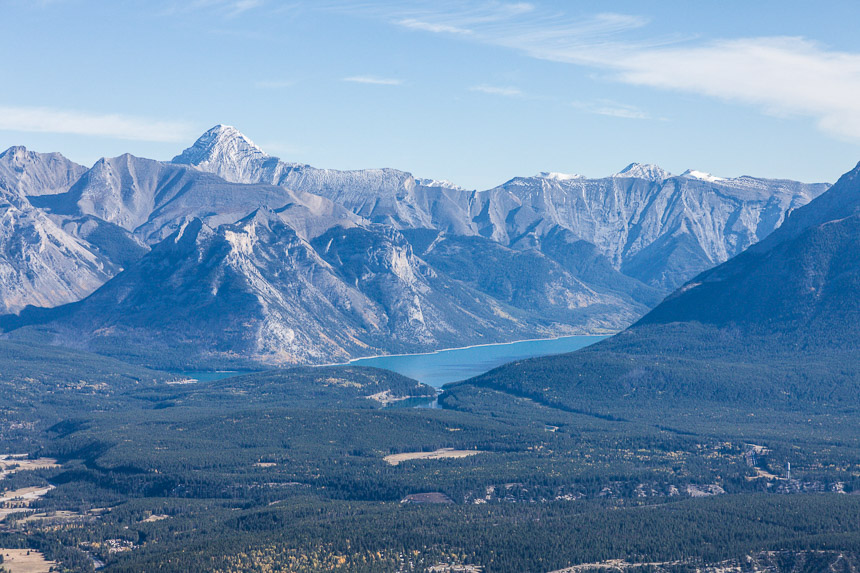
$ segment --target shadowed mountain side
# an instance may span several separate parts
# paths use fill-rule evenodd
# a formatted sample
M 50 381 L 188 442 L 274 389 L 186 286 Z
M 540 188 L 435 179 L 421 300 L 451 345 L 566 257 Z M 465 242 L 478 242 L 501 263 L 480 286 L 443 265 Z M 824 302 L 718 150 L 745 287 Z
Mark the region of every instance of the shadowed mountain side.
M 513 250 L 483 237 L 451 235 L 432 230 L 409 230 L 403 232 L 417 250 L 419 256 L 435 268 L 496 299 L 512 306 L 535 313 L 549 320 L 557 320 L 572 324 L 585 324 L 590 332 L 615 331 L 633 317 L 656 305 L 661 297 L 658 291 L 616 271 L 594 246 L 575 238 L 565 230 L 560 229 L 543 242 L 544 253 L 535 249 Z
M 568 408 L 613 408 L 623 403 L 703 404 L 717 402 L 745 406 L 770 404 L 796 408 L 810 408 L 860 404 L 860 355 L 856 352 L 860 323 L 860 165 L 819 198 L 792 215 L 787 225 L 753 248 L 691 281 L 625 332 L 578 353 L 513 363 L 466 382 L 463 386 L 482 386 L 531 397 Z M 451 388 L 452 401 L 458 392 L 456 385 Z
M 395 230 L 385 227 L 334 228 L 314 241 L 321 253 L 296 233 L 279 212 L 258 210 L 237 224 L 211 229 L 198 220 L 191 221 L 84 301 L 54 309 L 28 309 L 19 317 L 4 317 L 2 325 L 14 338 L 46 341 L 161 366 L 224 365 L 252 362 L 287 363 L 320 363 L 379 353 L 383 347 L 391 351 L 416 351 L 468 344 L 476 340 L 499 341 L 525 335 L 544 336 L 568 327 L 540 321 L 515 308 L 505 306 L 438 273 L 412 254 L 411 247 Z
M 860 165 L 839 180 L 830 191 L 792 215 L 786 225 L 761 243 L 722 265 L 699 275 L 639 321 L 639 325 L 695 322 L 773 337 L 800 350 L 816 350 L 828 348 L 857 348 L 857 335 L 860 331 L 860 207 Z
M 18 312 L 29 305 L 55 306 L 81 299 L 95 290 L 116 272 L 116 267 L 110 260 L 84 241 L 69 234 L 17 192 L 6 190 L 0 182 L 0 313 Z

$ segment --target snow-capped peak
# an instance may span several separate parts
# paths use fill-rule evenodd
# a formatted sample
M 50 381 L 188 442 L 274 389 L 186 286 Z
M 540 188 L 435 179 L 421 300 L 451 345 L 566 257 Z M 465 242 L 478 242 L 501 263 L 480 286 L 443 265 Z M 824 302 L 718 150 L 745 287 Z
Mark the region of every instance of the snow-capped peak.
M 179 155 L 173 158 L 172 162 L 195 166 L 205 171 L 210 171 L 230 181 L 245 183 L 256 182 L 255 178 L 258 174 L 259 166 L 271 157 L 234 127 L 225 125 L 217 125 L 206 132 L 190 147 L 186 149 Z
M 689 169 L 680 175 L 683 177 L 692 179 L 696 179 L 711 182 L 725 181 L 725 178 L 715 176 L 711 174 L 704 172 L 696 170 L 691 170 Z
M 207 131 L 197 139 L 195 143 L 173 159 L 173 163 L 197 164 L 210 158 L 215 154 L 228 152 L 245 154 L 249 153 L 269 157 L 263 150 L 233 126 L 219 124 Z
M 671 173 L 665 170 L 659 166 L 654 164 L 642 164 L 633 162 L 620 171 L 611 176 L 622 178 L 636 178 L 657 181 L 661 181 L 671 177 Z
M 578 174 L 569 174 L 557 172 L 542 172 L 537 175 L 537 177 L 545 179 L 549 179 L 559 181 L 563 181 L 579 179 L 583 179 L 585 176 Z
M 462 190 L 462 187 L 448 180 L 442 179 L 441 180 L 425 178 L 416 178 L 415 182 L 424 187 L 432 187 L 448 189 L 455 190 Z

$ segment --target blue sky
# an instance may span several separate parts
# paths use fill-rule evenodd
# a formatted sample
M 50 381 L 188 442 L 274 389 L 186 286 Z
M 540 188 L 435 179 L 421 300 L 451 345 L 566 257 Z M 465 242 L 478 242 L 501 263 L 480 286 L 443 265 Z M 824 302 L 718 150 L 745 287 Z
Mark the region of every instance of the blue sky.
M 621 2 L 381 1 L 167 0 L 0 0 L 0 148 L 21 144 L 38 151 L 59 151 L 82 164 L 125 152 L 167 160 L 217 123 L 233 124 L 274 156 L 328 168 L 398 167 L 422 177 L 445 178 L 470 188 L 489 188 L 514 176 L 555 171 L 603 177 L 634 161 L 656 163 L 677 174 L 690 167 L 723 176 L 750 175 L 830 182 L 860 161 L 860 3 L 771 1 Z

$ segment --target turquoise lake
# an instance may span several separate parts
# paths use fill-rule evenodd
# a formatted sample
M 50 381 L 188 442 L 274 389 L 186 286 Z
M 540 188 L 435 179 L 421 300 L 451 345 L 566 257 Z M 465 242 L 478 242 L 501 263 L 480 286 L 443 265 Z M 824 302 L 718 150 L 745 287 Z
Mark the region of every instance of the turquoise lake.
M 386 356 L 356 359 L 349 364 L 382 368 L 396 372 L 438 388 L 447 383 L 466 379 L 481 374 L 505 363 L 534 357 L 571 352 L 607 338 L 606 336 L 569 336 L 555 339 L 533 340 L 446 350 L 425 354 Z

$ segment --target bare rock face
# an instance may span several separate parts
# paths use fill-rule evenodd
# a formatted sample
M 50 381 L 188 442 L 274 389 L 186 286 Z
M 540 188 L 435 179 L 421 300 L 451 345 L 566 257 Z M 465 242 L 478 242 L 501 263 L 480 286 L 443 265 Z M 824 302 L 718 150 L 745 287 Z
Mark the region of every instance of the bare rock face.
M 775 337 L 803 349 L 855 349 L 860 327 L 860 300 L 857 296 L 860 284 L 860 163 L 855 169 L 847 173 L 828 191 L 790 216 L 783 226 L 761 242 L 726 263 L 704 272 L 673 294 L 640 321 L 641 326 L 683 323 L 696 323 L 720 329 L 732 329 L 738 333 Z
M 195 144 L 173 159 L 173 163 L 191 165 L 203 171 L 214 173 L 228 181 L 246 183 L 264 183 L 323 196 L 372 222 L 391 225 L 399 229 L 432 227 L 462 234 L 471 234 L 471 228 L 468 223 L 469 199 L 475 193 L 466 191 L 447 181 L 417 180 L 409 173 L 389 168 L 345 171 L 315 168 L 308 165 L 289 163 L 268 155 L 233 127 L 219 125 L 206 132 Z
M 497 188 L 482 193 L 473 210 L 473 221 L 479 226 L 478 233 L 506 244 L 538 244 L 548 231 L 558 226 L 593 244 L 623 273 L 664 291 L 670 291 L 702 271 L 727 260 L 773 232 L 791 211 L 807 203 L 827 189 L 828 184 L 805 184 L 791 181 L 758 179 L 749 177 L 711 181 L 688 177 L 673 177 L 653 166 L 631 166 L 615 176 L 603 179 L 535 177 L 516 178 Z
M 337 171 L 284 162 L 265 153 L 233 127 L 216 125 L 170 163 L 126 155 L 98 160 L 89 171 L 55 154 L 37 154 L 15 147 L 0 156 L 3 222 L 0 226 L 0 295 L 5 313 L 18 313 L 27 305 L 37 306 L 0 321 L 11 338 L 28 336 L 155 364 L 251 361 L 278 363 L 320 363 L 385 352 L 408 352 L 546 336 L 619 331 L 655 306 L 670 288 L 734 255 L 770 234 L 793 208 L 805 204 L 828 186 L 748 178 L 724 179 L 692 171 L 676 177 L 656 166 L 633 164 L 611 177 L 596 179 L 558 173 L 516 179 L 488 191 L 468 191 L 446 181 L 424 180 L 394 169 Z
M 14 146 L 0 154 L 0 186 L 23 196 L 30 196 L 47 195 L 65 192 L 87 169 L 69 160 L 58 153 L 37 153 L 20 146 Z
M 47 336 L 52 342 L 128 358 L 127 351 L 146 363 L 164 364 L 169 360 L 199 364 L 222 364 L 232 361 L 253 361 L 277 364 L 331 362 L 386 351 L 417 351 L 481 340 L 493 340 L 516 334 L 548 335 L 550 328 L 527 313 L 503 304 L 436 271 L 413 254 L 411 245 L 396 230 L 379 225 L 337 226 L 308 243 L 290 224 L 290 213 L 259 209 L 237 223 L 210 228 L 199 219 L 191 220 L 128 268 L 80 303 L 22 316 L 15 325 L 5 324 L 13 336 Z
M 22 197 L 13 192 L 4 191 L 0 187 L 0 310 L 4 313 L 17 313 L 28 305 L 44 307 L 51 307 L 77 301 L 94 291 L 113 275 L 115 268 L 86 243 L 67 233 L 40 211 L 34 208 Z
M 856 345 L 860 333 L 860 164 L 819 197 L 790 214 L 784 224 L 766 238 L 726 262 L 697 275 L 625 331 L 579 352 L 507 365 L 470 381 L 475 385 L 514 390 L 520 395 L 539 395 L 555 403 L 603 405 L 609 402 L 641 406 L 660 403 L 660 409 L 704 404 L 761 405 L 765 407 L 817 407 L 827 412 L 856 407 L 860 393 L 860 364 Z
M 195 144 L 173 159 L 172 163 L 192 165 L 200 168 L 201 170 L 214 173 L 225 180 L 238 183 L 258 183 L 264 180 L 264 175 L 277 160 L 273 161 L 264 151 L 232 126 L 218 125 L 209 130 L 198 139 Z
M 335 222 L 347 222 L 359 219 L 343 208 L 321 197 L 265 184 L 242 184 L 229 182 L 215 175 L 185 166 L 140 158 L 127 154 L 119 157 L 101 159 L 65 193 L 48 197 L 41 197 L 33 201 L 59 220 L 65 222 L 91 217 L 123 229 L 145 244 L 152 245 L 161 241 L 190 219 L 199 218 L 210 226 L 233 223 L 259 208 L 277 208 L 300 205 L 308 210 L 302 228 L 326 228 Z
M 415 179 L 411 174 L 391 169 L 338 171 L 285 162 L 268 155 L 232 127 L 218 125 L 172 161 L 193 166 L 235 182 L 271 184 L 324 196 L 366 219 L 403 229 L 432 228 L 455 234 L 484 236 L 517 249 L 540 248 L 542 237 L 557 226 L 570 231 L 578 238 L 593 243 L 617 270 L 667 293 L 702 271 L 724 262 L 769 234 L 781 224 L 788 213 L 824 192 L 830 185 L 744 177 L 725 179 L 692 169 L 677 177 L 655 165 L 631 164 L 617 174 L 599 179 L 550 172 L 531 177 L 518 177 L 487 191 L 467 191 L 449 183 Z

